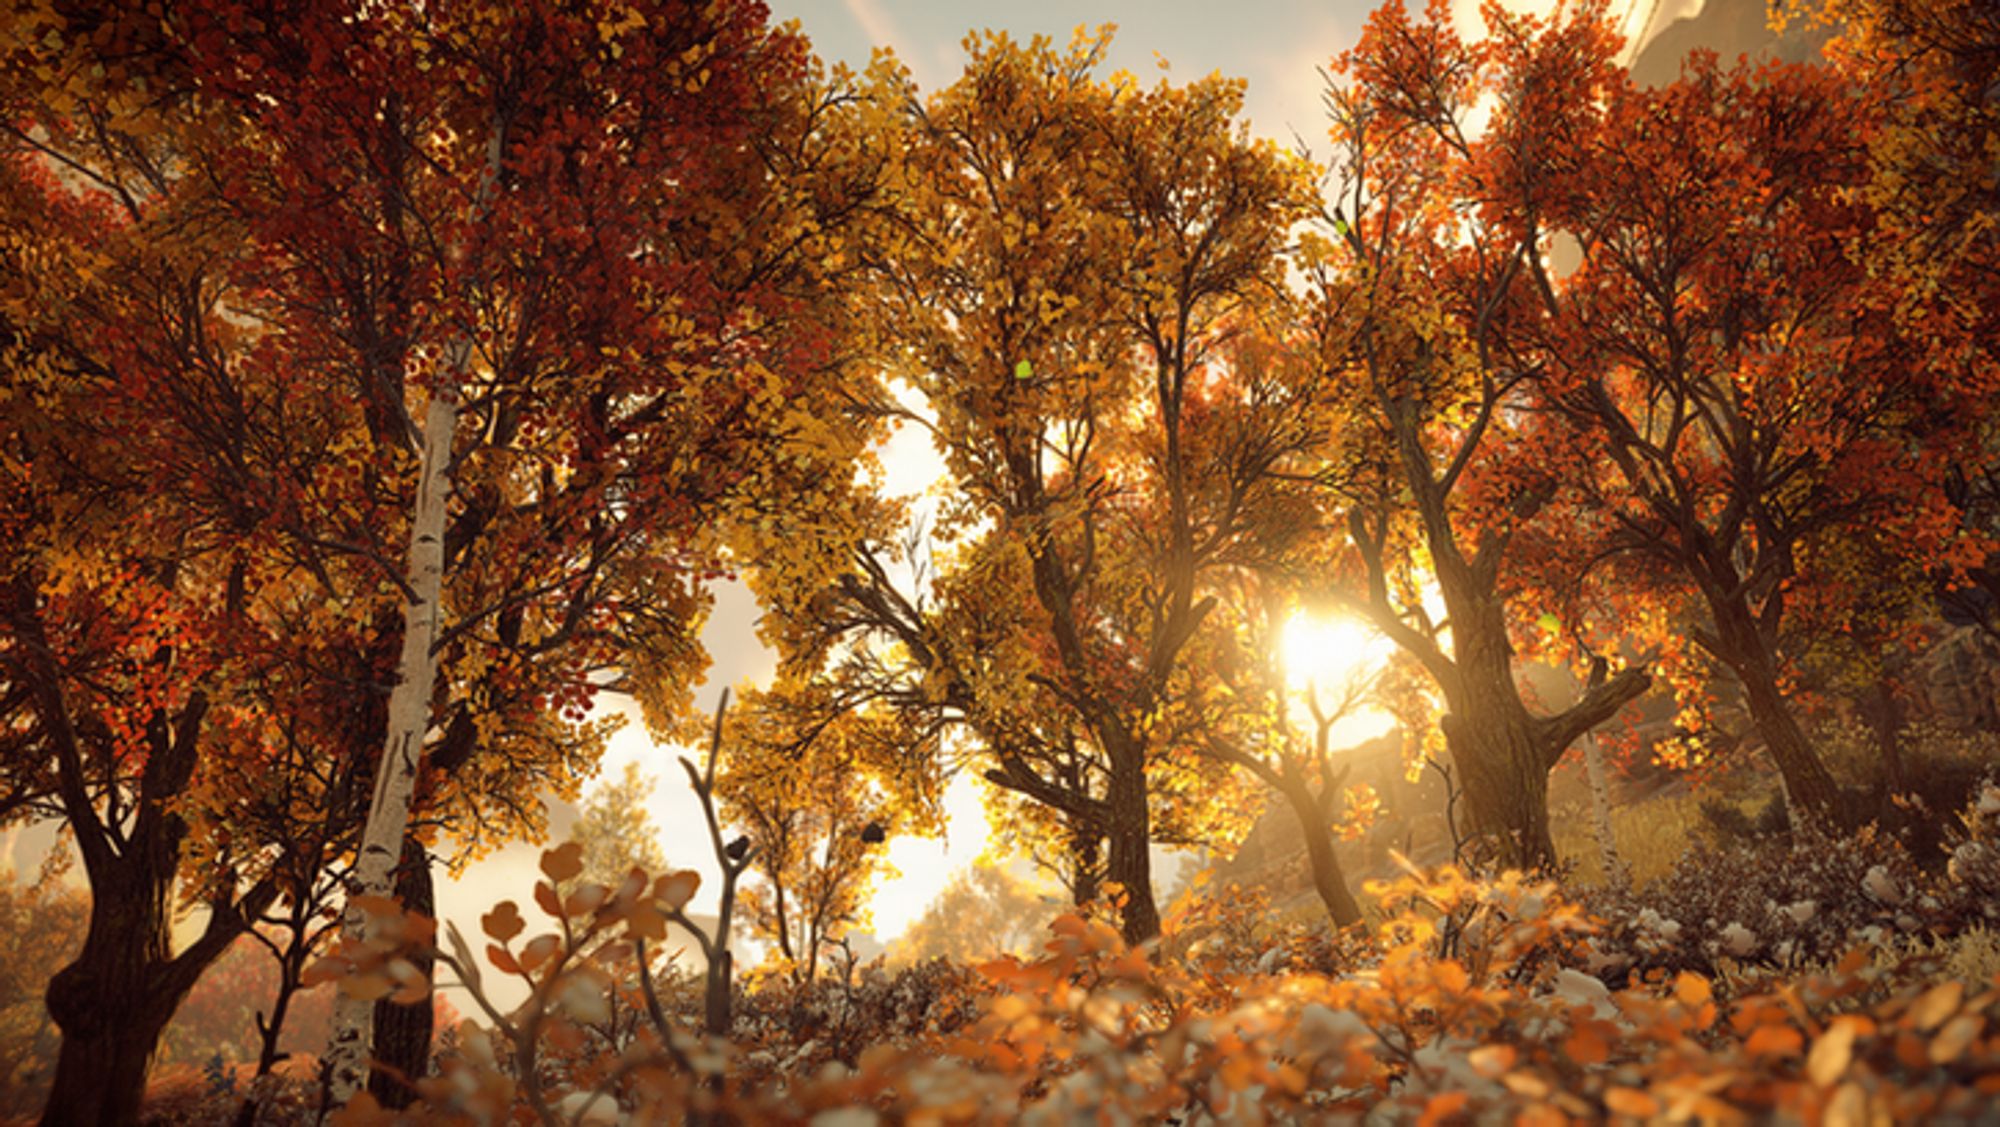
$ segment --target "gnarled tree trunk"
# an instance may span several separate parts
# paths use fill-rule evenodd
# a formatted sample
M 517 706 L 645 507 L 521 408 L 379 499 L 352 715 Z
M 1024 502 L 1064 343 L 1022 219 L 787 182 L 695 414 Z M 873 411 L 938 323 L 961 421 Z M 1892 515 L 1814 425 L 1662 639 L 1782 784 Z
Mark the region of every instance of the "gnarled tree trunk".
M 78 957 L 50 980 L 45 997 L 49 1014 L 63 1034 L 55 1074 L 41 1122 L 47 1127 L 81 1124 L 122 1124 L 136 1121 L 151 1058 L 161 1034 L 200 970 L 190 964 L 176 970 L 169 946 L 171 871 L 149 857 L 127 856 L 116 872 L 95 876 L 88 938 Z

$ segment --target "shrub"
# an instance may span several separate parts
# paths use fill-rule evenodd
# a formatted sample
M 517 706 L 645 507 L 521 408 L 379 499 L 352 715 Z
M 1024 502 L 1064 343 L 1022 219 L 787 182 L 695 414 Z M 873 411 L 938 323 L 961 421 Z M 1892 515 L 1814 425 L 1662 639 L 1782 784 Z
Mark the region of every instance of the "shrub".
M 732 1041 L 698 1036 L 692 997 L 661 996 L 624 1044 L 586 1053 L 586 1027 L 605 1019 L 624 974 L 645 985 L 636 956 L 672 886 L 637 875 L 616 891 L 580 889 L 564 902 L 537 894 L 553 929 L 515 948 L 525 924 L 509 905 L 485 918 L 495 964 L 527 977 L 535 993 L 519 1011 L 463 1025 L 443 1075 L 425 1082 L 419 1121 L 563 1121 L 587 1113 L 608 1122 L 676 1122 L 707 1115 L 756 1122 L 1061 1122 L 1102 1117 L 1197 1122 L 1363 1117 L 1379 1122 L 1577 1118 L 1888 1117 L 1899 1121 L 1974 1116 L 2000 1094 L 2000 987 L 1914 981 L 1903 960 L 1885 969 L 1859 951 L 1777 982 L 1737 974 L 1727 985 L 1661 962 L 1615 987 L 1579 970 L 1619 939 L 1548 880 L 1412 870 L 1368 889 L 1384 913 L 1373 933 L 1342 940 L 1331 965 L 1316 969 L 1287 924 L 1244 928 L 1243 908 L 1193 902 L 1161 943 L 1134 950 L 1104 921 L 1064 915 L 1036 959 L 1002 958 L 972 969 L 935 961 L 893 976 L 877 968 L 801 990 L 748 994 Z M 1870 897 L 1916 871 L 1886 868 L 1894 847 L 1874 838 L 1829 853 L 1825 881 L 1856 879 Z M 381 989 L 405 949 L 342 952 L 349 988 Z M 462 938 L 439 956 L 483 996 Z M 339 1122 L 388 1121 L 360 1097 Z M 427 943 L 423 924 L 409 920 L 402 944 Z M 1984 820 L 1973 818 L 1967 840 L 1983 840 Z M 851 1054 L 831 1046 L 844 1025 Z

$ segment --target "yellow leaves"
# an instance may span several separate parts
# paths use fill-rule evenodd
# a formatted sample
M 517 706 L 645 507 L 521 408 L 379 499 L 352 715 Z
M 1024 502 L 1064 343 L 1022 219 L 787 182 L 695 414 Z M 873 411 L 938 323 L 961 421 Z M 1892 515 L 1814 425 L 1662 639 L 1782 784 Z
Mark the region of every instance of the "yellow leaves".
M 1342 840 L 1351 841 L 1359 840 L 1374 824 L 1382 808 L 1381 797 L 1371 785 L 1364 783 L 1344 788 L 1343 795 L 1346 811 L 1338 831 Z
M 1807 1058 L 1806 1073 L 1811 1082 L 1821 1087 L 1830 1087 L 1844 1076 L 1851 1061 L 1856 1037 L 1867 1025 L 1863 1020 L 1848 1015 L 1836 1019 L 1816 1040 Z
M 646 27 L 643 13 L 631 6 L 620 6 L 600 17 L 596 23 L 596 29 L 600 42 L 610 47 L 614 58 L 622 56 L 622 46 L 615 41 L 625 34 Z M 693 59 L 685 59 L 684 64 L 691 63 Z
M 1713 996 L 1711 985 L 1707 979 L 1691 972 L 1683 972 L 1676 977 L 1673 990 L 1675 998 L 1686 1008 L 1694 1010 L 1710 1003 Z
M 1982 1016 L 1972 1013 L 1963 1013 L 1953 1018 L 1938 1032 L 1929 1049 L 1929 1057 L 1932 1063 L 1939 1065 L 1950 1065 L 1958 1060 L 1984 1028 L 1985 1020 Z
M 1963 982 L 1952 980 L 1932 987 L 1919 997 L 1906 1014 L 1905 1021 L 1913 1028 L 1919 1031 L 1927 1032 L 1935 1028 L 1956 1012 L 1964 998 L 1965 988 Z

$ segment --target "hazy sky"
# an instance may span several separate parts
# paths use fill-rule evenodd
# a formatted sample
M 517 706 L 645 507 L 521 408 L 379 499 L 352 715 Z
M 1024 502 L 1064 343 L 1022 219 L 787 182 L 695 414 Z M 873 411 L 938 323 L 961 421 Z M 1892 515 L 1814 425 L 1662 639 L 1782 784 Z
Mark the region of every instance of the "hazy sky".
M 1083 3 L 1028 0 L 925 3 L 902 0 L 772 0 L 774 19 L 797 19 L 821 56 L 859 67 L 867 63 L 872 45 L 891 46 L 926 91 L 948 84 L 963 68 L 962 40 L 972 29 L 1004 30 L 1020 40 L 1044 33 L 1063 45 L 1079 26 L 1117 25 L 1109 67 L 1130 70 L 1145 79 L 1158 74 L 1157 59 L 1169 61 L 1171 77 L 1184 81 L 1216 71 L 1250 81 L 1245 106 L 1256 132 L 1288 143 L 1294 132 L 1304 135 L 1312 149 L 1322 148 L 1318 68 L 1354 42 L 1372 5 L 1361 0 L 1234 0 L 1228 3 L 1188 3 L 1117 0 Z
M 962 71 L 964 37 L 973 30 L 1006 31 L 1019 40 L 1043 33 L 1064 44 L 1079 26 L 1117 25 L 1109 66 L 1145 76 L 1157 74 L 1161 58 L 1171 64 L 1170 76 L 1182 81 L 1215 72 L 1247 80 L 1246 113 L 1256 133 L 1286 143 L 1301 136 L 1312 151 L 1325 151 L 1320 69 L 1353 44 L 1378 0 L 1233 0 L 1193 3 L 1183 0 L 963 0 L 929 3 L 918 0 L 769 0 L 774 20 L 797 20 L 821 57 L 864 67 L 874 46 L 891 46 L 926 91 L 948 84 Z M 1699 7 L 1700 0 L 1610 0 L 1611 11 L 1630 35 L 1649 19 L 1656 27 Z M 1476 33 L 1478 0 L 1449 0 L 1462 30 Z M 1515 10 L 1548 10 L 1553 0 L 1502 0 Z M 1422 9 L 1423 0 L 1406 0 L 1412 9 Z

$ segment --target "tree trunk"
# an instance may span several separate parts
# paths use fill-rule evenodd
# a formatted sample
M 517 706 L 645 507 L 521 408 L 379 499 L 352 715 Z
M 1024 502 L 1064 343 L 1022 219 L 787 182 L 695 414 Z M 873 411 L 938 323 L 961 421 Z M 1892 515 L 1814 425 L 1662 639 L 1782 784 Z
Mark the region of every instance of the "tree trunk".
M 150 1060 L 160 1035 L 187 990 L 173 990 L 161 979 L 170 957 L 168 941 L 168 882 L 145 874 L 126 880 L 95 880 L 89 934 L 80 955 L 51 979 L 45 995 L 48 1012 L 63 1034 L 51 1092 L 40 1121 L 46 1127 L 80 1124 L 122 1124 L 136 1121 Z
M 44 1127 L 65 1127 L 72 1124 L 122 1124 L 136 1121 L 146 1082 L 146 1072 L 161 1033 L 198 978 L 244 929 L 235 905 L 225 905 L 189 949 L 172 956 L 169 931 L 173 877 L 178 867 L 178 818 L 166 832 L 136 832 L 115 871 L 94 871 L 90 929 L 79 957 L 52 977 L 45 994 L 46 1010 L 63 1034 L 56 1070 L 41 1120 Z M 269 888 L 261 884 L 245 897 L 245 911 L 252 916 L 269 904 Z
M 1593 826 L 1598 845 L 1606 887 L 1622 891 L 1629 886 L 1630 878 L 1617 850 L 1611 812 L 1608 778 L 1601 749 L 1593 734 L 1586 734 L 1582 738 L 1585 765 L 1592 804 Z
M 704 1029 L 713 1036 L 727 1037 L 732 1021 L 733 997 L 733 952 L 726 946 L 728 933 L 719 927 L 716 951 L 707 969 L 704 1002 Z
M 1791 811 L 1809 818 L 1838 819 L 1842 805 L 1839 786 L 1809 741 L 1777 684 L 1776 659 L 1746 607 L 1711 599 L 1723 661 L 1727 663 L 1743 685 L 1751 718 L 1784 779 Z
M 1330 823 L 1322 807 L 1300 781 L 1288 780 L 1280 789 L 1301 825 L 1316 890 L 1335 927 L 1343 929 L 1362 922 L 1362 913 L 1346 882 L 1338 860 Z
M 1125 895 L 1121 932 L 1128 944 L 1136 945 L 1157 937 L 1161 925 L 1150 877 L 1150 824 L 1146 785 L 1141 756 L 1136 752 L 1113 755 L 1107 797 L 1110 805 L 1109 852 L 1106 879 L 1121 886 Z
M 298 990 L 301 967 L 291 958 L 292 952 L 288 950 L 286 959 L 282 962 L 279 987 L 272 1004 L 272 1011 L 267 1021 L 261 1010 L 255 1012 L 260 1036 L 259 1060 L 249 1091 L 241 1103 L 235 1123 L 236 1127 L 254 1127 L 263 1094 L 263 1079 L 273 1072 L 277 1063 L 288 1055 L 279 1052 L 279 1042 L 292 999 Z
M 429 996 L 404 1006 L 384 997 L 374 1003 L 373 1019 L 374 1031 L 372 1057 L 379 1067 L 371 1069 L 367 1089 L 384 1108 L 405 1109 L 417 1096 L 413 1083 L 428 1073 L 434 1018 L 433 999 Z M 407 837 L 397 872 L 396 898 L 405 908 L 431 916 L 435 914 L 434 889 L 428 854 L 414 836 Z M 419 971 L 429 976 L 435 959 L 426 953 L 412 958 Z
M 1521 700 L 1513 671 L 1513 655 L 1499 603 L 1467 592 L 1454 599 L 1448 586 L 1445 591 L 1453 622 L 1457 682 L 1446 694 L 1448 711 L 1440 722 L 1450 753 L 1459 770 L 1476 835 L 1485 838 L 1496 851 L 1500 864 L 1534 870 L 1552 865 L 1557 860 L 1547 823 L 1547 777 L 1555 759 L 1537 738 L 1534 722 Z
M 396 684 L 390 696 L 388 732 L 373 791 L 356 868 L 354 895 L 385 896 L 391 892 L 391 874 L 400 856 L 425 735 L 429 727 L 437 664 L 432 645 L 439 629 L 445 525 L 451 484 L 448 472 L 457 418 L 456 388 L 449 382 L 469 358 L 469 345 L 460 344 L 445 382 L 433 392 L 426 416 L 419 485 L 411 525 L 402 648 Z M 334 1029 L 326 1057 L 332 1105 L 342 1105 L 360 1090 L 367 1075 L 363 1047 L 368 1042 L 373 1003 L 340 994 L 336 1000 Z M 372 919 L 352 905 L 353 895 L 343 923 L 344 937 L 361 942 L 373 937 Z
M 1546 754 L 1531 737 L 1524 708 L 1514 717 L 1502 701 L 1483 700 L 1480 704 L 1449 713 L 1440 720 L 1451 755 L 1461 774 L 1474 832 L 1490 841 L 1502 865 L 1527 869 L 1546 868 L 1557 860 L 1548 825 Z
M 104 1020 L 75 1033 L 64 1027 L 53 1086 L 40 1122 L 45 1127 L 68 1127 L 79 1124 L 131 1124 L 138 1120 L 147 1071 L 160 1036 L 180 1001 L 144 994 L 109 997 L 90 987 L 79 987 L 79 1004 L 103 1007 Z M 51 998 L 58 989 L 54 981 L 50 985 Z
M 1903 761 L 1902 735 L 1904 723 L 1903 709 L 1892 684 L 1884 677 L 1878 677 L 1875 684 L 1875 698 L 1869 710 L 1869 720 L 1874 732 L 1881 761 L 1881 787 L 1886 815 L 1889 800 L 1910 791 Z
M 1449 711 L 1439 722 L 1461 779 L 1475 832 L 1494 846 L 1500 864 L 1532 870 L 1550 867 L 1558 860 L 1549 829 L 1547 798 L 1549 773 L 1571 745 L 1648 689 L 1651 677 L 1640 669 L 1627 669 L 1587 688 L 1582 697 L 1558 714 L 1538 717 L 1527 709 L 1515 678 L 1513 650 L 1507 634 L 1504 602 L 1499 597 L 1483 595 L 1461 569 L 1455 579 L 1441 568 L 1440 579 L 1452 625 L 1454 653 L 1448 663 L 1453 676 L 1440 679 Z
M 1746 673 L 1741 670 L 1751 715 L 1784 780 L 1791 809 L 1810 817 L 1837 818 L 1841 805 L 1839 786 L 1816 752 L 1768 671 L 1754 668 Z

